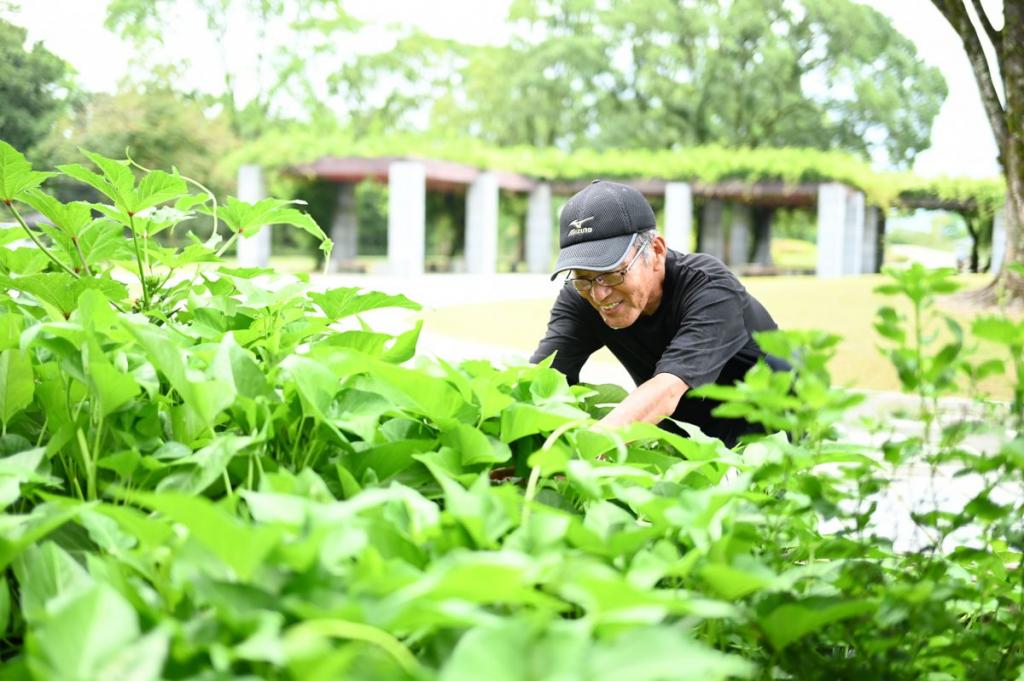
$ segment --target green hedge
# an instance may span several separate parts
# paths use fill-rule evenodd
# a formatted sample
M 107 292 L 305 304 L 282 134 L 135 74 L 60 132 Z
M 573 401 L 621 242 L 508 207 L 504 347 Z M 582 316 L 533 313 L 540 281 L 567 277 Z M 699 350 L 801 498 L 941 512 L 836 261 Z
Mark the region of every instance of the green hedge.
M 974 199 L 980 211 L 990 212 L 1005 201 L 1005 184 L 1001 178 L 924 178 L 908 173 L 877 172 L 861 159 L 845 152 L 800 148 L 728 148 L 717 146 L 692 147 L 682 150 L 584 150 L 571 153 L 552 148 L 514 147 L 493 147 L 468 138 L 408 135 L 384 137 L 357 138 L 344 131 L 294 127 L 276 131 L 248 144 L 226 158 L 223 166 L 230 171 L 245 163 L 256 163 L 279 171 L 326 156 L 407 156 L 440 159 L 482 167 L 511 171 L 555 181 L 597 177 L 614 178 L 642 178 L 710 182 L 731 180 L 762 181 L 782 181 L 790 184 L 836 181 L 859 188 L 873 205 L 892 206 L 902 197 L 926 197 L 958 201 Z M 270 183 L 277 193 L 287 192 L 292 181 L 281 176 Z

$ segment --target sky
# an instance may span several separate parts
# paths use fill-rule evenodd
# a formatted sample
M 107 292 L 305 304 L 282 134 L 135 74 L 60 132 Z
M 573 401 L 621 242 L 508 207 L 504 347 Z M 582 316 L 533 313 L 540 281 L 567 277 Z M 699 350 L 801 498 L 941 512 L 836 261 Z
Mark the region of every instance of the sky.
M 888 16 L 896 28 L 915 43 L 920 58 L 943 71 L 950 93 L 933 125 L 932 146 L 918 155 L 913 169 L 923 176 L 952 175 L 979 177 L 999 175 L 995 146 L 968 60 L 955 33 L 928 0 L 859 0 Z M 107 0 L 19 0 L 20 10 L 9 15 L 12 21 L 29 29 L 29 41 L 38 41 L 76 67 L 81 85 L 91 91 L 113 91 L 129 67 L 131 49 L 102 26 Z M 431 34 L 477 44 L 499 44 L 507 39 L 510 31 L 504 21 L 510 0 L 349 0 L 344 3 L 345 9 L 364 21 L 380 25 L 399 21 L 414 25 Z M 204 50 L 210 50 L 209 63 L 218 63 L 213 47 L 189 42 L 194 33 L 182 28 L 199 18 L 177 10 L 174 20 L 181 24 L 168 32 L 167 43 L 184 46 L 201 58 Z M 222 81 L 214 68 L 189 74 L 196 89 L 215 91 Z M 375 41 L 372 29 L 362 39 Z M 231 50 L 241 59 L 245 50 Z

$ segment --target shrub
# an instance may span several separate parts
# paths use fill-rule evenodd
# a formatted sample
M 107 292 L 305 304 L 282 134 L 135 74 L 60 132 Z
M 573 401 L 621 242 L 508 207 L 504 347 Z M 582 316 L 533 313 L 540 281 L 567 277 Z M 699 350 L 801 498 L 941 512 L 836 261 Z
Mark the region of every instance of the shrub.
M 831 387 L 827 361 L 838 339 L 822 333 L 776 333 L 758 338 L 765 349 L 792 360 L 794 372 L 774 373 L 759 365 L 738 386 L 701 389 L 726 401 L 722 412 L 763 422 L 774 434 L 730 450 L 697 432 L 687 439 L 645 424 L 608 432 L 593 424 L 624 392 L 612 386 L 571 386 L 547 364 L 508 368 L 414 358 L 419 324 L 398 335 L 373 332 L 360 316 L 381 307 L 418 308 L 406 297 L 343 288 L 317 292 L 263 270 L 227 268 L 216 261 L 228 241 L 274 221 L 323 237 L 315 222 L 281 201 L 215 203 L 174 173 L 150 172 L 138 178 L 127 163 L 89 154 L 99 172 L 75 165 L 59 170 L 110 197 L 105 204 L 60 204 L 39 190 L 50 174 L 33 171 L 15 150 L 0 142 L 0 196 L 17 220 L 27 204 L 50 220 L 35 232 L 23 224 L 2 230 L 0 310 L 0 677 L 19 679 L 510 679 L 941 678 L 1002 679 L 1022 672 L 1022 590 L 1021 390 L 1004 415 L 943 421 L 937 401 L 961 377 L 974 381 L 1005 366 L 1000 362 L 972 363 L 968 334 L 957 327 L 954 341 L 933 349 L 934 297 L 951 290 L 949 274 L 910 267 L 882 290 L 910 300 L 910 314 L 881 309 L 877 325 L 906 388 L 919 396 L 923 428 L 909 437 L 875 424 L 873 444 L 850 442 L 844 414 L 860 397 Z M 931 472 L 974 476 L 980 490 L 960 508 L 924 502 L 909 517 L 925 535 L 914 546 L 897 546 L 882 533 L 889 480 L 922 463 Z M 197 212 L 217 215 L 229 238 L 172 249 L 153 244 L 154 233 L 186 224 Z M 1019 380 L 1024 372 L 1024 325 L 996 315 L 976 322 L 973 335 L 1000 344 Z M 990 437 L 984 451 L 973 449 L 968 436 L 981 429 Z M 12 247 L 28 234 L 37 248 Z

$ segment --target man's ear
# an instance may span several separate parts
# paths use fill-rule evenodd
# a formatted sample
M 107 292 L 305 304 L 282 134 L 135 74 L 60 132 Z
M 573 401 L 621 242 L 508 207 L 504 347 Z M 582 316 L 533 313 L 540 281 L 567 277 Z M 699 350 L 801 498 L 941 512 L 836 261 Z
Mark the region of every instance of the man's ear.
M 656 256 L 656 267 L 660 268 L 664 266 L 665 258 L 667 254 L 668 247 L 664 237 L 660 234 L 656 234 L 651 241 L 651 247 L 653 252 Z

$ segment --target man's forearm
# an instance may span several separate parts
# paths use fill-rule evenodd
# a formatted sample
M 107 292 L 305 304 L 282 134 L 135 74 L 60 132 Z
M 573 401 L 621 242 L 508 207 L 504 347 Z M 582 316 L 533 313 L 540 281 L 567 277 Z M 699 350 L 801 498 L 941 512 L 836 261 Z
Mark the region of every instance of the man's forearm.
M 638 422 L 656 423 L 674 412 L 682 396 L 688 388 L 683 380 L 671 374 L 663 373 L 655 376 L 639 386 L 600 421 L 605 424 L 615 426 Z

